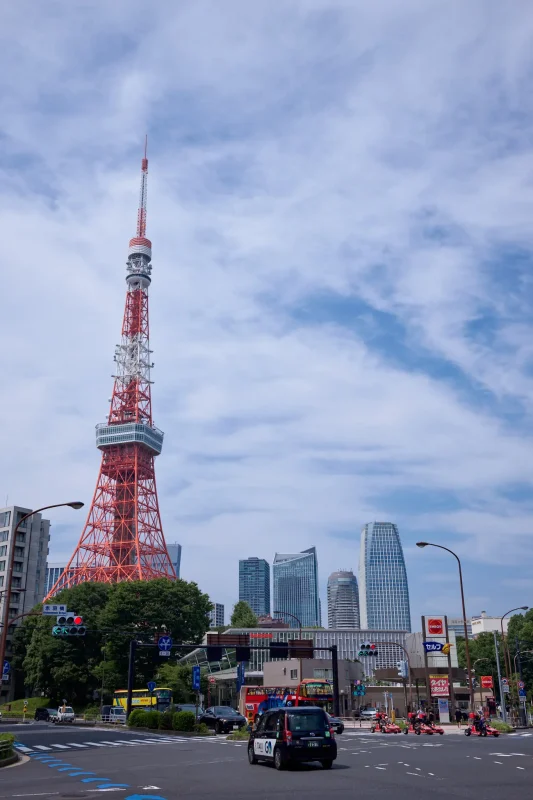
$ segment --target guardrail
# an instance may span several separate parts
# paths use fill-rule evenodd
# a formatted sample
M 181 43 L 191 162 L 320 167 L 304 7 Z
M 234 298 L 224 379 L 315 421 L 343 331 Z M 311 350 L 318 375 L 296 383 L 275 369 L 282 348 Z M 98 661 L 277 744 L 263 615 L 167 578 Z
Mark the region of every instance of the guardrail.
M 13 742 L 5 740 L 7 741 L 0 740 L 0 761 L 8 758 L 12 755 L 13 751 Z

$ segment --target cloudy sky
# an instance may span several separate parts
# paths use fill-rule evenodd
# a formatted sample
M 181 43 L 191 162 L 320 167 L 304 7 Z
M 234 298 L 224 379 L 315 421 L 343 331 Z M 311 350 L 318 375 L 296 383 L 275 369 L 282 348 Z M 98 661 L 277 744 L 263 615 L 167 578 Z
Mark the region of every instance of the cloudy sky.
M 94 444 L 94 424 L 105 421 L 124 300 L 127 242 L 134 233 L 143 136 L 149 134 L 148 234 L 154 245 L 151 309 L 155 423 L 166 432 L 164 450 L 157 462 L 159 496 L 166 540 L 183 544 L 182 574 L 229 608 L 237 597 L 238 558 L 318 547 L 324 611 L 326 575 L 338 568 L 357 568 L 361 524 L 389 519 L 399 525 L 407 561 L 415 630 L 421 613 L 460 613 L 455 564 L 445 553 L 415 548 L 420 537 L 453 547 L 464 559 L 468 613 L 499 613 L 532 600 L 533 196 L 533 6 L 526 1 L 318 0 L 212 0 L 80 2 L 20 0 L 5 7 L 0 55 L 0 199 L 3 263 L 0 504 L 42 505 L 77 498 L 90 503 L 101 458 Z M 52 515 L 51 561 L 68 558 L 81 532 L 82 514 L 62 509 Z

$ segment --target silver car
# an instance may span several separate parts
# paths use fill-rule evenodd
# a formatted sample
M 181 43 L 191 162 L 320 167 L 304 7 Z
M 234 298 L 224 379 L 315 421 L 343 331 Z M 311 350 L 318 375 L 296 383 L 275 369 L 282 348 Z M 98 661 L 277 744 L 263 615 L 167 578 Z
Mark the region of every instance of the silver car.
M 378 713 L 376 708 L 367 708 L 369 709 L 365 709 L 360 712 L 360 718 L 362 719 L 373 720 L 376 718 L 377 714 Z

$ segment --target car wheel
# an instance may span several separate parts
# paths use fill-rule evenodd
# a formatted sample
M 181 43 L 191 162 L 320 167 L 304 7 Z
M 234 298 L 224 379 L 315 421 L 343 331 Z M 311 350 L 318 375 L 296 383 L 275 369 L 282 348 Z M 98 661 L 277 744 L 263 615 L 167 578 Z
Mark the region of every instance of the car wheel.
M 469 737 L 471 734 L 471 732 L 469 728 L 466 728 L 464 732 L 465 734 L 465 736 Z
M 404 728 L 403 733 L 406 735 L 408 735 L 409 730 L 408 728 Z
M 249 746 L 248 749 L 248 757 L 249 763 L 250 765 L 254 765 L 258 763 L 254 751 L 253 746 Z
M 281 750 L 278 748 L 276 748 L 274 754 L 274 765 L 277 770 L 283 770 L 285 766 L 285 762 Z
M 223 732 L 222 724 L 220 722 L 216 722 L 215 725 L 215 733 L 218 734 L 222 734 Z
M 499 734 L 500 733 L 496 732 L 493 734 L 494 738 L 498 738 Z
M 333 765 L 333 760 L 329 759 L 328 760 L 324 760 L 321 762 L 322 764 L 323 769 L 331 769 Z

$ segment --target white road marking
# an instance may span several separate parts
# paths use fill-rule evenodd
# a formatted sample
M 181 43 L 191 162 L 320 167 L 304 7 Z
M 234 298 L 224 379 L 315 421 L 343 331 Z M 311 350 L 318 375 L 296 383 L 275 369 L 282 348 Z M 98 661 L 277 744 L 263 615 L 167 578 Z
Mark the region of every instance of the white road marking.
M 106 745 L 101 743 L 91 742 L 85 742 L 85 744 L 93 746 L 101 747 L 105 747 Z
M 162 787 L 159 787 L 154 785 L 151 785 L 147 786 L 138 787 L 141 788 L 144 790 L 158 790 Z
M 421 771 L 421 768 L 414 768 L 418 771 Z
M 520 770 L 525 770 L 525 768 L 521 767 L 515 767 Z
M 434 773 L 429 772 L 428 775 L 433 776 L 434 776 Z
M 503 762 L 498 761 L 494 761 L 495 764 L 500 764 L 500 766 Z
M 112 746 L 120 746 L 120 744 L 118 742 L 114 741 L 110 741 L 102 740 L 102 744 Z
M 73 743 L 67 743 L 69 746 L 81 748 L 85 749 L 86 747 L 86 745 L 85 744 Z
M 385 767 L 381 767 L 377 766 L 374 768 L 381 770 L 386 771 Z
M 479 757 L 473 757 L 475 761 L 476 760 L 483 760 Z
M 40 745 L 34 745 L 34 748 L 37 749 L 45 751 L 50 751 L 51 749 L 51 747 Z
M 69 749 L 67 746 L 59 744 L 52 744 L 52 748 L 53 747 L 64 750 Z
M 411 775 L 413 775 L 417 777 L 423 777 L 416 772 L 406 772 L 406 774 Z
M 22 752 L 33 752 L 32 748 L 29 748 L 25 746 L 21 745 L 15 745 L 16 749 Z

